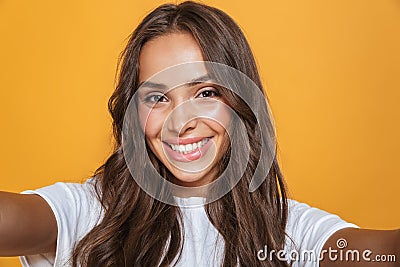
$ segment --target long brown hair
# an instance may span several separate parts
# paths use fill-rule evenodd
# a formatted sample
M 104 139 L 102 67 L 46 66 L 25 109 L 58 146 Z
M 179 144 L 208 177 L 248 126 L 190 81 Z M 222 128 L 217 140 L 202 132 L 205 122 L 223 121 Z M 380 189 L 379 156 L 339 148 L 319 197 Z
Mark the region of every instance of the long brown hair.
M 104 216 L 101 222 L 95 227 L 75 246 L 72 259 L 72 266 L 168 266 L 181 256 L 183 245 L 182 216 L 179 208 L 159 201 L 146 194 L 137 184 L 129 171 L 123 154 L 122 137 L 124 115 L 130 101 L 138 88 L 139 54 L 144 44 L 151 39 L 174 32 L 188 32 L 194 37 L 203 52 L 204 60 L 225 64 L 244 73 L 264 92 L 253 55 L 245 36 L 235 22 L 221 10 L 202 4 L 189 1 L 178 4 L 163 4 L 146 16 L 133 33 L 121 57 L 117 87 L 109 101 L 109 110 L 113 119 L 113 129 L 115 140 L 115 150 L 105 163 L 95 171 L 95 180 L 98 197 L 104 210 Z M 257 251 L 267 245 L 269 249 L 279 250 L 284 248 L 287 216 L 287 204 L 284 180 L 277 161 L 276 156 L 265 180 L 257 190 L 251 193 L 248 189 L 257 164 L 265 159 L 260 157 L 261 142 L 260 131 L 273 127 L 269 120 L 257 122 L 254 113 L 240 98 L 233 95 L 225 95 L 231 108 L 238 113 L 246 128 L 250 144 L 250 154 L 245 173 L 231 191 L 221 198 L 205 206 L 208 218 L 224 239 L 224 254 L 222 266 L 287 266 L 288 264 L 274 257 L 271 261 L 264 262 L 257 259 Z M 167 177 L 168 171 L 151 151 L 147 151 L 152 162 L 161 175 Z M 136 169 L 143 169 L 145 158 L 139 155 L 135 159 Z M 220 164 L 224 165 L 229 161 L 230 154 L 227 152 Z M 264 100 L 254 98 L 254 107 L 259 106 Z M 232 146 L 245 146 L 246 144 L 233 140 Z

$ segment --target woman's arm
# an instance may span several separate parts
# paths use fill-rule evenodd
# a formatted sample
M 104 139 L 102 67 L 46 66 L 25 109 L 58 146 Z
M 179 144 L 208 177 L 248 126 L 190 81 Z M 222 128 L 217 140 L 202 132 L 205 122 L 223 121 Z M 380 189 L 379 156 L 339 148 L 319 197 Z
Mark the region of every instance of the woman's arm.
M 343 266 L 341 267 L 376 266 L 383 267 L 400 266 L 400 229 L 396 230 L 372 230 L 352 228 L 344 228 L 346 229 L 339 230 L 328 239 L 323 248 L 321 255 L 323 259 L 320 263 L 320 267 Z
M 31 255 L 40 253 L 55 252 L 57 235 L 57 224 L 53 213 L 50 207 L 44 199 L 37 195 L 31 194 L 21 194 L 4 192 L 0 192 L 0 256 L 10 256 Z

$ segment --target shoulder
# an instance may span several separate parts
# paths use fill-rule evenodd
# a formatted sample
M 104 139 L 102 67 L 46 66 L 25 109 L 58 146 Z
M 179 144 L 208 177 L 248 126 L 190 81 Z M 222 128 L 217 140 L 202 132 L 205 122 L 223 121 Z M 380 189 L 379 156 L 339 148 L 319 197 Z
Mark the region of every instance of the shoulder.
M 297 252 L 308 251 L 312 251 L 316 255 L 318 256 L 323 246 L 330 236 L 339 230 L 346 228 L 358 228 L 357 225 L 348 222 L 339 217 L 339 216 L 301 202 L 295 201 L 297 200 L 288 199 L 288 219 L 286 228 L 287 240 L 286 245 L 288 250 L 296 250 Z
M 46 260 L 42 255 L 34 255 L 22 258 L 22 262 L 35 261 L 39 264 L 22 264 L 25 266 L 46 266 L 44 262 L 51 262 L 56 266 L 64 266 L 69 260 L 75 244 L 96 226 L 101 221 L 103 214 L 103 210 L 95 189 L 95 178 L 92 178 L 83 183 L 68 183 L 60 182 L 41 188 L 34 190 L 30 190 L 22 192 L 24 194 L 36 194 L 42 197 L 48 204 L 52 210 L 56 219 L 58 231 L 57 238 L 57 249 L 55 257 L 47 256 Z
M 56 216 L 66 216 L 66 218 L 59 218 L 62 219 L 70 219 L 78 218 L 82 219 L 89 218 L 94 219 L 87 215 L 94 215 L 102 212 L 101 205 L 95 187 L 96 185 L 95 178 L 91 178 L 82 183 L 74 183 L 58 182 L 54 184 L 34 190 L 30 190 L 22 192 L 24 194 L 36 194 L 40 196 L 49 204 Z
M 330 213 L 326 211 L 292 199 L 288 199 L 288 218 L 286 230 L 290 233 L 298 235 L 302 235 L 309 234 L 314 230 L 318 229 L 321 232 L 331 232 L 340 229 L 344 227 L 358 227 L 351 223 L 347 222 L 335 214 Z

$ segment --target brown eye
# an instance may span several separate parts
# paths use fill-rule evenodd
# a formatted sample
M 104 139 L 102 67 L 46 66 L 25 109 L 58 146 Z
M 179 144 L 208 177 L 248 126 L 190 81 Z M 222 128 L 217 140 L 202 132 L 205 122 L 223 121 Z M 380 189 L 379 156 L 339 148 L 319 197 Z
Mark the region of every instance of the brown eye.
M 159 94 L 155 95 L 150 95 L 145 98 L 145 102 L 154 103 L 163 102 L 167 101 L 167 97 L 166 99 L 165 95 Z
M 204 90 L 198 94 L 198 97 L 201 98 L 206 98 L 215 97 L 219 96 L 219 93 L 215 90 L 217 89 L 207 89 L 205 90 Z

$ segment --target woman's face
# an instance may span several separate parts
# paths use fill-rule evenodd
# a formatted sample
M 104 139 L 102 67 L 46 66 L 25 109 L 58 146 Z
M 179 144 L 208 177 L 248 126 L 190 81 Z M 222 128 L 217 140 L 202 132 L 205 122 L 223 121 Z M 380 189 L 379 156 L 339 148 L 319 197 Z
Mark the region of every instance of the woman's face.
M 216 87 L 212 85 L 210 80 L 207 84 L 207 70 L 202 62 L 194 64 L 185 64 L 184 71 L 170 75 L 165 69 L 176 65 L 185 63 L 203 61 L 201 49 L 190 33 L 173 33 L 150 40 L 143 46 L 139 59 L 139 81 L 141 85 L 138 91 L 138 107 L 140 123 L 145 135 L 147 143 L 151 150 L 176 178 L 175 183 L 184 186 L 199 186 L 207 184 L 216 178 L 217 169 L 216 164 L 228 147 L 228 136 L 225 129 L 229 127 L 231 118 L 230 111 Z M 186 83 L 177 87 L 177 79 L 186 81 L 198 80 L 200 78 L 201 82 Z M 163 70 L 166 75 L 156 74 Z

